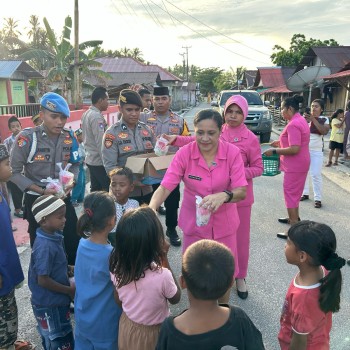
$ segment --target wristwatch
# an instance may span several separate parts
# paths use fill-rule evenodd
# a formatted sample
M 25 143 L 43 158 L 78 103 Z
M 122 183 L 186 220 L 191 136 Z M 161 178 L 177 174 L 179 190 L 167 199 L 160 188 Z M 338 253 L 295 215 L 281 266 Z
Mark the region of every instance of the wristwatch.
M 272 152 L 273 155 L 277 155 L 277 150 L 275 149 L 273 149 Z
M 231 201 L 233 197 L 233 192 L 231 192 L 227 190 L 223 191 L 225 193 L 229 196 L 228 199 L 223 203 L 227 203 Z

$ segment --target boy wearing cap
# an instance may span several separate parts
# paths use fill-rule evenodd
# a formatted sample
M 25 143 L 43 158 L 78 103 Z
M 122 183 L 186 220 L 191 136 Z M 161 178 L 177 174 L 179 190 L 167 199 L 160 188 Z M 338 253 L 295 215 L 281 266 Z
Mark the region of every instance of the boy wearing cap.
M 152 152 L 155 144 L 155 137 L 151 129 L 144 123 L 139 120 L 143 106 L 141 98 L 137 92 L 130 89 L 125 89 L 120 92 L 119 103 L 122 115 L 120 120 L 108 128 L 104 135 L 102 149 L 103 163 L 107 173 L 116 168 L 125 166 L 128 157 L 140 154 L 148 153 Z M 148 185 L 143 185 L 139 180 L 134 182 L 135 187 L 133 191 L 130 195 L 130 199 L 136 199 L 140 204 L 145 203 L 149 204 L 152 194 L 152 186 Z
M 109 191 L 110 180 L 103 165 L 101 146 L 102 148 L 102 142 L 103 136 L 107 128 L 107 124 L 102 113 L 108 109 L 109 102 L 108 99 L 109 97 L 107 91 L 104 87 L 97 87 L 93 90 L 91 98 L 92 106 L 82 115 L 82 126 L 83 138 L 86 154 L 86 164 L 89 169 L 90 175 L 90 191 Z
M 79 144 L 79 148 L 78 150 L 80 158 L 79 169 L 79 173 L 76 185 L 75 186 L 72 191 L 72 203 L 74 207 L 78 206 L 79 204 L 83 202 L 85 194 L 86 177 L 85 166 L 85 146 L 84 148 L 82 129 L 80 128 L 75 131 L 75 133 L 76 137 Z
M 39 226 L 36 233 L 37 236 L 33 246 L 28 274 L 28 285 L 31 292 L 31 302 L 34 315 L 37 321 L 38 328 L 42 341 L 43 348 L 46 350 L 53 349 L 74 349 L 74 343 L 73 332 L 70 317 L 70 301 L 74 299 L 75 290 L 75 286 L 70 284 L 68 276 L 68 265 L 66 256 L 63 245 L 63 239 L 62 232 L 66 222 L 66 205 L 63 200 L 53 195 L 43 195 L 35 200 L 32 208 L 32 212 Z
M 14 291 L 16 286 L 23 282 L 24 277 L 14 239 L 11 226 L 10 211 L 8 204 L 0 188 L 0 221 L 1 225 L 0 236 L 0 320 L 0 349 L 10 349 L 14 344 L 17 338 L 18 326 L 18 311 Z M 5 145 L 0 144 L 0 182 L 7 182 L 12 174 L 9 158 L 9 154 Z
M 62 162 L 64 167 L 68 162 L 72 164 L 69 171 L 73 173 L 76 182 L 78 174 L 79 164 L 78 143 L 73 133 L 69 130 L 64 128 L 66 122 L 70 115 L 68 104 L 61 96 L 55 93 L 49 92 L 44 95 L 40 101 L 41 107 L 40 115 L 43 120 L 42 124 L 36 127 L 25 129 L 17 136 L 16 141 L 13 147 L 11 158 L 11 164 L 13 171 L 11 179 L 21 190 L 25 192 L 24 201 L 24 217 L 28 222 L 28 230 L 31 246 L 33 246 L 38 225 L 32 213 L 32 206 L 34 202 L 40 195 L 57 193 L 54 189 L 46 189 L 44 183 L 40 181 L 49 177 L 53 179 L 59 179 L 59 168 L 56 163 Z M 75 211 L 70 200 L 70 192 L 74 185 L 65 188 L 66 198 L 65 197 L 67 224 L 64 231 L 65 246 L 69 263 L 74 266 L 76 253 L 79 242 L 79 238 L 76 234 L 75 226 L 76 228 L 77 219 Z
M 186 121 L 175 113 L 171 111 L 170 107 L 171 105 L 171 99 L 168 87 L 155 87 L 153 94 L 153 102 L 154 110 L 141 116 L 141 120 L 152 129 L 156 137 L 158 137 L 163 134 L 172 135 L 179 135 L 186 136 L 190 135 Z M 167 229 L 165 234 L 170 238 L 170 243 L 174 246 L 181 246 L 181 240 L 178 236 L 176 229 L 178 222 L 178 211 L 180 199 L 180 193 L 179 186 L 177 186 L 165 201 L 166 214 L 165 212 Z M 176 152 L 178 148 L 171 146 L 168 152 Z M 156 190 L 158 186 L 154 184 L 153 188 Z

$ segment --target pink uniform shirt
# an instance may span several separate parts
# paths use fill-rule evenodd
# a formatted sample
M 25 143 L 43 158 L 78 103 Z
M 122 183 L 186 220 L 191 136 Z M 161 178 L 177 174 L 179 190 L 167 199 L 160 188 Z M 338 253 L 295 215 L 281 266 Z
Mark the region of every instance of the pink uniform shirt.
M 192 142 L 181 148 L 176 154 L 165 175 L 161 185 L 171 192 L 182 180 L 184 183 L 184 195 L 179 217 L 179 225 L 185 235 L 195 235 L 205 239 L 215 239 L 233 234 L 235 236 L 239 221 L 236 203 L 224 203 L 211 217 L 209 223 L 205 226 L 200 227 L 196 226 L 196 213 L 195 194 L 202 197 L 243 186 L 247 186 L 247 182 L 245 178 L 244 167 L 240 151 L 236 146 L 220 140 L 219 141 L 217 153 L 213 165 L 209 168 L 200 152 L 196 142 Z
M 289 122 L 282 132 L 279 139 L 281 148 L 286 148 L 292 146 L 300 146 L 300 150 L 297 154 L 293 155 L 281 155 L 280 159 L 281 163 L 281 170 L 288 172 L 306 172 L 309 170 L 310 160 L 309 146 L 310 136 L 310 129 L 304 117 L 303 117 L 298 113 L 296 113 Z
M 259 141 L 255 134 L 247 128 L 245 124 L 241 124 L 238 128 L 233 128 L 224 123 L 222 128 L 221 139 L 228 142 L 233 144 L 239 148 L 241 153 L 242 159 L 244 164 L 245 172 L 246 179 L 248 183 L 247 190 L 247 194 L 245 199 L 237 203 L 238 207 L 251 205 L 254 203 L 253 184 L 252 178 L 262 176 L 263 168 L 261 150 Z
M 261 150 L 258 138 L 243 124 L 236 128 L 233 128 L 224 123 L 221 134 L 220 139 L 235 145 L 240 149 L 241 154 L 244 165 L 246 179 L 248 184 L 246 198 L 243 200 L 237 203 L 237 206 L 248 206 L 254 204 L 253 183 L 252 179 L 262 175 L 263 169 Z M 195 136 L 178 136 L 175 141 L 174 145 L 181 147 L 190 142 L 195 140 Z

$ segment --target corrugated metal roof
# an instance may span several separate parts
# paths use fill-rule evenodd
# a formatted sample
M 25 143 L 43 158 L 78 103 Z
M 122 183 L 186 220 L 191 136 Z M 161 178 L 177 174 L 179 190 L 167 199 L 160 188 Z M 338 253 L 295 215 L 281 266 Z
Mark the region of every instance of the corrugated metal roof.
M 0 78 L 8 79 L 11 78 L 14 73 L 21 63 L 21 61 L 0 61 Z
M 325 66 L 331 69 L 332 74 L 337 72 L 347 64 L 350 60 L 350 46 L 344 46 L 332 47 L 326 46 L 324 47 L 313 47 L 309 49 L 301 61 L 299 66 L 298 66 L 296 71 L 303 69 L 305 65 L 307 66 L 314 65 L 314 60 L 317 56 Z
M 9 79 L 15 75 L 13 74 L 19 73 L 29 79 L 30 78 L 43 78 L 43 77 L 38 71 L 33 68 L 27 63 L 23 61 L 17 60 L 0 60 L 0 78 L 7 79 Z
M 159 84 L 161 81 L 158 72 L 123 72 L 115 73 L 109 72 L 112 78 L 113 79 L 103 79 L 108 87 L 114 87 L 119 86 L 123 84 L 130 84 L 128 85 L 137 84 L 154 85 L 155 83 Z M 86 80 L 93 85 L 99 85 L 102 83 L 94 78 L 87 78 Z
M 283 76 L 281 67 L 260 67 L 262 68 L 258 68 L 258 71 L 255 82 L 254 86 L 263 86 L 264 88 L 268 88 L 280 86 L 285 84 L 284 78 Z M 260 85 L 260 81 L 261 79 L 261 83 Z
M 177 77 L 163 68 L 157 65 L 146 65 L 132 58 L 128 57 L 115 58 L 111 58 L 105 57 L 107 58 L 100 58 L 95 60 L 99 62 L 103 65 L 99 69 L 109 73 L 132 73 L 139 72 L 148 73 L 155 72 L 159 73 L 161 81 L 181 81 L 181 79 Z
M 343 71 L 336 73 L 326 76 L 321 77 L 324 79 L 333 79 L 345 77 L 349 77 L 350 75 L 350 70 L 345 70 L 347 71 Z
M 271 92 L 278 93 L 286 93 L 293 92 L 289 90 L 286 85 L 282 85 L 280 86 L 271 88 L 261 91 L 260 94 L 273 93 Z

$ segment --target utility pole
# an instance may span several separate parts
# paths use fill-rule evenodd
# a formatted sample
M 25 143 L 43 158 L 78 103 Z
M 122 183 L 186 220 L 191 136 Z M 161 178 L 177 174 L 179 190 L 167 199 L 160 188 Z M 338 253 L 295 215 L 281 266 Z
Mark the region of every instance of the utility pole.
M 78 0 L 74 0 L 74 95 L 74 99 L 75 109 L 78 109 L 80 104 L 81 104 L 80 97 L 80 82 L 79 61 L 79 7 Z
M 187 86 L 188 94 L 187 103 L 189 106 L 190 102 L 190 94 L 189 77 L 189 72 L 188 55 L 188 49 L 192 47 L 190 46 L 183 46 L 182 49 L 183 47 L 186 51 L 186 76 Z
M 180 56 L 182 56 L 183 70 L 183 79 L 185 79 L 186 72 L 185 61 L 185 53 L 179 53 Z

